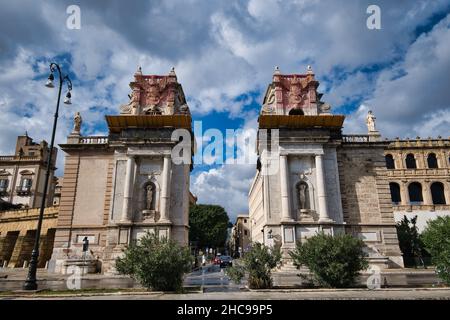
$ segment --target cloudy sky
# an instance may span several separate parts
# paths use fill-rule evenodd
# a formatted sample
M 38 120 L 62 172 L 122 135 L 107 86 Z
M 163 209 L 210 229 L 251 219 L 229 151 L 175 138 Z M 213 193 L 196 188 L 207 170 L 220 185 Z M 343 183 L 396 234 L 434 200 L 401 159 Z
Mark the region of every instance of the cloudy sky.
M 271 78 L 275 65 L 285 73 L 304 73 L 308 64 L 312 66 L 321 84 L 318 90 L 324 93 L 323 99 L 332 105 L 334 113 L 347 114 L 344 131 L 348 133 L 364 133 L 366 129 L 363 121 L 369 107 L 377 117 L 379 129 L 385 137 L 450 136 L 450 0 L 384 1 L 255 0 L 243 1 L 170 0 L 160 1 L 0 1 L 0 154 L 12 154 L 16 137 L 26 131 L 36 140 L 49 139 L 57 91 L 44 88 L 50 61 L 58 62 L 74 81 L 73 106 L 61 110 L 56 142 L 61 144 L 70 131 L 74 111 L 80 111 L 83 117 L 83 135 L 107 134 L 104 114 L 117 114 L 119 105 L 127 102 L 128 85 L 137 66 L 141 64 L 144 74 L 167 74 L 173 65 L 187 96 L 194 120 L 202 121 L 202 129 L 216 128 L 225 134 L 226 129 L 243 129 L 244 133 L 256 127 L 256 120 L 263 93 Z M 191 189 L 199 198 L 199 202 L 224 205 L 232 219 L 238 214 L 247 211 L 247 193 L 256 168 L 253 164 L 239 165 L 213 163 L 196 166 L 191 177 Z M 67 6 L 77 4 L 81 10 L 81 29 L 75 30 L 66 28 Z M 368 30 L 366 23 L 369 14 L 365 11 L 373 3 L 381 8 L 381 30 Z M 62 176 L 63 156 L 60 152 L 57 172 Z

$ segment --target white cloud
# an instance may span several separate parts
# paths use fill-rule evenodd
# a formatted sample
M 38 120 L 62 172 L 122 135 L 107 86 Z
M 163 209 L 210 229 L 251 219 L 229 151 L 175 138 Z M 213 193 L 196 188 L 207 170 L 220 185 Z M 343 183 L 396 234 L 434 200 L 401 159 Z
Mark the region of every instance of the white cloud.
M 215 204 L 220 205 L 225 208 L 232 222 L 238 214 L 244 213 L 248 213 L 248 200 L 247 196 L 249 188 L 255 173 L 256 165 L 232 164 L 227 164 L 219 167 L 207 170 L 191 177 L 191 190 L 198 198 L 200 203 Z
M 120 104 L 127 101 L 128 85 L 137 66 L 142 65 L 144 73 L 166 74 L 174 65 L 195 116 L 213 111 L 227 111 L 231 117 L 246 117 L 241 108 L 254 98 L 240 99 L 250 92 L 262 93 L 271 79 L 273 67 L 278 64 L 284 73 L 304 73 L 307 64 L 312 64 L 319 80 L 324 80 L 321 89 L 327 89 L 323 99 L 337 108 L 344 106 L 351 100 L 366 97 L 364 104 L 374 110 L 380 128 L 385 135 L 448 135 L 449 107 L 449 35 L 448 18 L 427 35 L 423 35 L 412 44 L 417 28 L 427 24 L 432 16 L 449 7 L 449 0 L 404 2 L 377 1 L 382 11 L 382 30 L 373 31 L 366 28 L 366 9 L 371 1 L 255 1 L 201 1 L 128 2 L 111 0 L 107 5 L 93 1 L 79 1 L 82 19 L 81 30 L 66 30 L 66 3 L 60 1 L 46 2 L 42 5 L 34 1 L 1 3 L 0 26 L 9 31 L 0 33 L 0 112 L 0 153 L 12 152 L 17 135 L 27 130 L 37 140 L 50 138 L 56 90 L 47 90 L 42 86 L 45 79 L 35 78 L 47 74 L 49 59 L 71 56 L 67 64 L 80 81 L 74 82 L 73 105 L 69 108 L 62 107 L 56 142 L 63 143 L 72 126 L 71 121 L 74 111 L 82 112 L 84 134 L 100 133 L 97 125 L 104 122 L 104 113 L 116 113 Z M 200 173 L 193 177 L 193 189 L 198 190 L 200 202 L 221 201 L 220 196 L 237 195 L 226 204 L 230 213 L 235 214 L 247 205 L 246 195 L 255 167 L 224 166 Z M 364 106 L 346 119 L 346 131 L 365 132 Z M 379 77 L 362 72 L 363 67 L 390 65 L 394 60 L 401 60 L 391 69 L 381 71 Z M 252 128 L 256 128 L 256 122 L 246 122 Z M 206 191 L 218 187 L 215 195 Z M 59 168 L 64 159 L 60 153 Z M 248 183 L 245 189 L 241 183 Z
M 423 137 L 440 135 L 449 137 L 450 131 L 450 92 L 448 88 L 450 81 L 450 14 L 433 28 L 430 32 L 419 37 L 408 49 L 403 60 L 398 63 L 391 69 L 384 70 L 377 79 L 372 98 L 364 102 L 372 109 L 377 117 L 378 124 L 381 131 L 386 137 L 405 136 L 414 137 L 419 136 Z M 358 119 L 359 112 L 358 110 L 352 120 Z

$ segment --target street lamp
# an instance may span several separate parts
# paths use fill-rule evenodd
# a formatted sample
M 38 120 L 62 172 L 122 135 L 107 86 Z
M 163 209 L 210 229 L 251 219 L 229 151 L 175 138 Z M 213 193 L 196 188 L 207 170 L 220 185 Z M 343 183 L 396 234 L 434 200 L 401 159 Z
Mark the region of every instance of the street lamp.
M 48 155 L 44 189 L 41 204 L 38 223 L 33 250 L 32 251 L 27 278 L 23 286 L 23 290 L 37 290 L 36 274 L 39 254 L 39 247 L 40 235 L 42 224 L 45 207 L 47 191 L 48 187 L 52 161 L 54 142 L 57 123 L 61 92 L 64 81 L 66 81 L 68 89 L 64 103 L 67 104 L 71 104 L 71 95 L 72 85 L 71 81 L 67 75 L 63 75 L 59 65 L 55 63 L 50 63 L 50 70 L 51 72 L 45 85 L 47 87 L 54 88 L 54 77 L 53 73 L 57 70 L 59 77 L 59 88 L 56 109 L 54 116 L 54 120 L 49 153 Z

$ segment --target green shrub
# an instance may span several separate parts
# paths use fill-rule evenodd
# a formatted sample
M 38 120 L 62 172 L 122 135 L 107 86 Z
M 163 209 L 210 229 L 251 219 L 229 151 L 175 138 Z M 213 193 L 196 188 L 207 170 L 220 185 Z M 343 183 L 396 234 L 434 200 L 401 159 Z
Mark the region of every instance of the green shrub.
M 445 282 L 450 285 L 450 216 L 446 216 L 444 217 L 439 217 L 433 220 L 428 221 L 427 225 L 421 236 L 427 250 L 431 254 L 433 263 L 436 267 L 436 271 L 439 277 Z
M 279 248 L 270 248 L 259 243 L 253 243 L 250 250 L 246 252 L 244 256 L 241 260 L 241 264 L 239 265 L 234 264 L 234 266 L 226 269 L 227 274 L 233 282 L 239 283 L 246 273 L 248 273 L 248 284 L 251 289 L 263 289 L 272 287 L 271 269 L 275 268 L 281 260 L 281 253 Z
M 119 273 L 129 275 L 147 288 L 160 291 L 178 291 L 182 288 L 183 278 L 184 274 L 191 271 L 192 262 L 193 260 L 188 248 L 181 246 L 174 241 L 164 238 L 160 239 L 158 236 L 148 233 L 134 244 L 130 245 L 124 252 L 124 257 L 116 259 L 116 268 Z
M 364 246 L 363 241 L 347 234 L 341 234 L 333 236 L 321 233 L 309 238 L 303 243 L 298 243 L 296 249 L 290 253 L 296 267 L 306 266 L 312 273 L 314 278 L 321 286 L 330 287 L 349 287 L 355 284 L 355 281 L 360 271 L 368 268 L 368 263 L 365 257 L 366 255 L 363 250 Z

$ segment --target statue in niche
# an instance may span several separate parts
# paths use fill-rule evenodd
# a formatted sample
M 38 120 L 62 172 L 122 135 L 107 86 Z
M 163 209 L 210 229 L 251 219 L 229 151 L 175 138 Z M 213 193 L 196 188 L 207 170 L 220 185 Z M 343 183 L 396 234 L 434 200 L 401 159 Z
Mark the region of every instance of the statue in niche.
M 73 133 L 80 134 L 81 127 L 82 123 L 82 118 L 80 114 L 80 112 L 76 112 L 76 113 L 73 120 L 74 122 Z
M 368 129 L 369 132 L 374 132 L 378 131 L 376 129 L 375 122 L 376 118 L 372 112 L 372 110 L 369 110 L 366 118 L 366 122 Z
M 299 209 L 309 209 L 308 200 L 308 187 L 306 183 L 302 182 L 300 183 L 299 183 L 297 187 L 298 191 Z
M 154 188 L 152 184 L 148 184 L 146 187 L 146 210 L 152 210 L 153 208 L 152 206 L 153 202 L 153 198 Z

